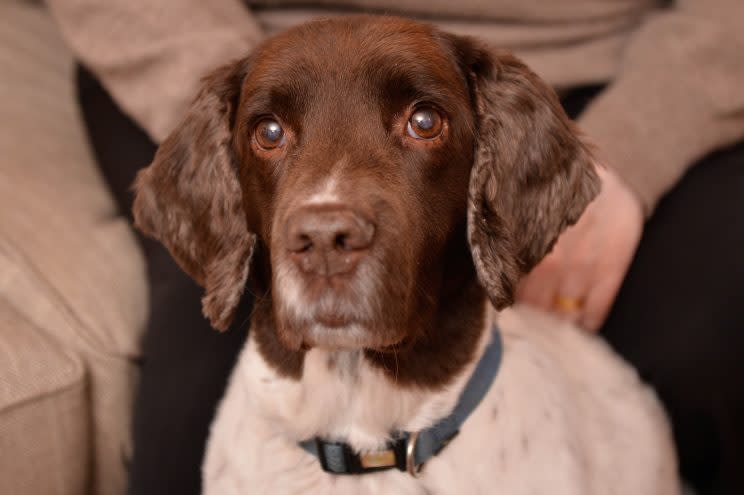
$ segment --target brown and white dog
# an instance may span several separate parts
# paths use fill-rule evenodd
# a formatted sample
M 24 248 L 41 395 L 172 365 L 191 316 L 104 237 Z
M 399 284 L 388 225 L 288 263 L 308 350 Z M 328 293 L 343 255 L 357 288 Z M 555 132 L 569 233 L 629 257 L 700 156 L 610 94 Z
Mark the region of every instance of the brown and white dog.
M 250 334 L 212 428 L 204 474 L 206 493 L 319 494 L 678 494 L 674 455 L 665 418 L 653 394 L 601 341 L 539 313 L 521 307 L 500 312 L 498 319 L 504 351 L 497 379 L 456 438 L 414 475 L 395 469 L 353 476 L 330 475 L 297 443 L 315 437 L 345 442 L 359 453 L 383 449 L 393 431 L 420 432 L 450 413 L 489 340 L 496 313 L 512 304 L 515 284 L 548 252 L 563 229 L 577 220 L 599 188 L 591 154 L 562 110 L 554 92 L 515 57 L 429 26 L 397 18 L 363 16 L 307 23 L 268 40 L 248 56 L 209 75 L 186 118 L 159 149 L 153 164 L 138 176 L 135 212 L 138 228 L 164 242 L 183 268 L 205 288 L 204 312 L 218 330 L 228 327 L 245 286 L 256 294 Z

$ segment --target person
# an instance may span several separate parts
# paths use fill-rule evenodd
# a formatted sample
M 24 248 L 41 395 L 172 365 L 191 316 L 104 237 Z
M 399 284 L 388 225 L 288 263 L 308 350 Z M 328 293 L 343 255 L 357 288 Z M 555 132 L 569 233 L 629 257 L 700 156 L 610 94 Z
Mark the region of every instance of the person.
M 741 493 L 744 487 L 744 310 L 739 300 L 744 291 L 744 224 L 739 214 L 744 188 L 744 38 L 744 4 L 738 0 L 618 1 L 610 0 L 549 2 L 517 0 L 446 2 L 415 0 L 339 0 L 332 8 L 325 2 L 250 1 L 250 8 L 236 0 L 160 0 L 112 0 L 103 4 L 89 0 L 49 0 L 51 9 L 80 64 L 77 74 L 78 96 L 94 152 L 123 214 L 131 217 L 131 183 L 138 169 L 148 165 L 157 146 L 183 115 L 202 75 L 215 66 L 245 55 L 265 36 L 314 17 L 361 11 L 383 12 L 424 18 L 451 32 L 474 35 L 518 54 L 541 76 L 561 90 L 563 105 L 596 147 L 602 176 L 603 190 L 575 226 L 566 231 L 551 254 L 523 280 L 516 300 L 552 311 L 600 334 L 656 388 L 672 420 L 682 475 L 702 494 Z M 198 493 L 200 466 L 208 427 L 232 366 L 246 336 L 250 297 L 227 334 L 213 333 L 200 313 L 200 290 L 181 272 L 160 245 L 141 239 L 148 265 L 151 313 L 143 347 L 142 379 L 134 416 L 135 449 L 130 472 L 130 493 Z

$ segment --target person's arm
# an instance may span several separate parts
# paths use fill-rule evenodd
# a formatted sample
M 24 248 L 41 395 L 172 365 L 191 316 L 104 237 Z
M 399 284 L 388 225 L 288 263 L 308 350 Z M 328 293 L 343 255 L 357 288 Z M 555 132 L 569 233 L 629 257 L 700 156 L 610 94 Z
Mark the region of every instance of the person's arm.
M 579 120 L 580 126 L 597 147 L 597 154 L 601 162 L 614 169 L 639 197 L 646 215 L 651 213 L 660 197 L 671 188 L 691 164 L 717 148 L 744 138 L 744 3 L 740 0 L 681 0 L 649 16 L 630 40 L 625 49 L 620 73 L 613 83 L 595 99 Z
M 157 143 L 163 140 L 185 112 L 186 108 L 196 92 L 199 81 L 210 69 L 247 54 L 262 38 L 261 30 L 247 8 L 238 0 L 108 0 L 104 2 L 89 0 L 47 0 L 50 8 L 75 56 L 96 75 L 121 108 L 141 126 Z
M 715 149 L 744 138 L 744 30 L 740 24 L 744 18 L 744 3 L 739 0 L 684 0 L 646 20 L 627 46 L 620 74 L 612 84 L 596 98 L 578 121 L 594 145 L 600 161 L 610 168 L 601 173 L 603 184 L 601 192 L 576 225 L 566 230 L 551 253 L 520 283 L 516 300 L 556 312 L 590 330 L 598 330 L 605 320 L 633 258 L 642 234 L 644 215 L 650 215 L 661 196 L 668 191 L 694 162 Z

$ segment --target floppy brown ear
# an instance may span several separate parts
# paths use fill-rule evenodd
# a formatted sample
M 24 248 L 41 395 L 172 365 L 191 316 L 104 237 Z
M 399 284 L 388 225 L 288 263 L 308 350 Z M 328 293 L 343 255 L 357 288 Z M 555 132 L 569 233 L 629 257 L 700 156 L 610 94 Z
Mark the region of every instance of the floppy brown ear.
M 218 69 L 206 78 L 185 119 L 160 146 L 151 165 L 139 173 L 135 182 L 134 218 L 136 226 L 146 234 L 159 240 L 166 246 L 180 266 L 206 290 L 202 301 L 204 314 L 215 328 L 225 330 L 231 322 L 245 286 L 256 237 L 247 229 L 232 142 L 232 123 L 248 61 L 242 61 Z
M 548 253 L 563 230 L 577 221 L 585 208 L 599 190 L 599 182 L 590 151 L 563 110 L 554 91 L 512 54 L 484 49 L 469 39 L 459 38 L 455 42 L 455 49 L 465 73 L 469 76 L 478 129 L 477 147 L 470 179 L 468 206 L 468 238 L 479 278 L 495 307 L 500 309 L 512 303 L 516 284 L 521 276 L 529 271 Z

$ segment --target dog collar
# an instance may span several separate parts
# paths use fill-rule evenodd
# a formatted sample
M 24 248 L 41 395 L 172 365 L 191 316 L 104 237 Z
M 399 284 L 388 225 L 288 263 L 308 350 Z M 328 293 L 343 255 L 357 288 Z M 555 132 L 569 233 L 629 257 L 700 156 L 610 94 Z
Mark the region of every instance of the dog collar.
M 349 444 L 341 442 L 330 442 L 317 437 L 299 443 L 303 449 L 317 457 L 324 471 L 334 474 L 363 474 L 392 469 L 397 469 L 408 473 L 416 477 L 425 462 L 440 452 L 459 432 L 462 425 L 479 404 L 490 388 L 500 367 L 503 351 L 502 339 L 498 328 L 494 326 L 491 340 L 462 392 L 452 413 L 442 419 L 432 426 L 418 432 L 397 432 L 388 443 L 385 449 L 369 453 L 360 454 L 354 451 Z

